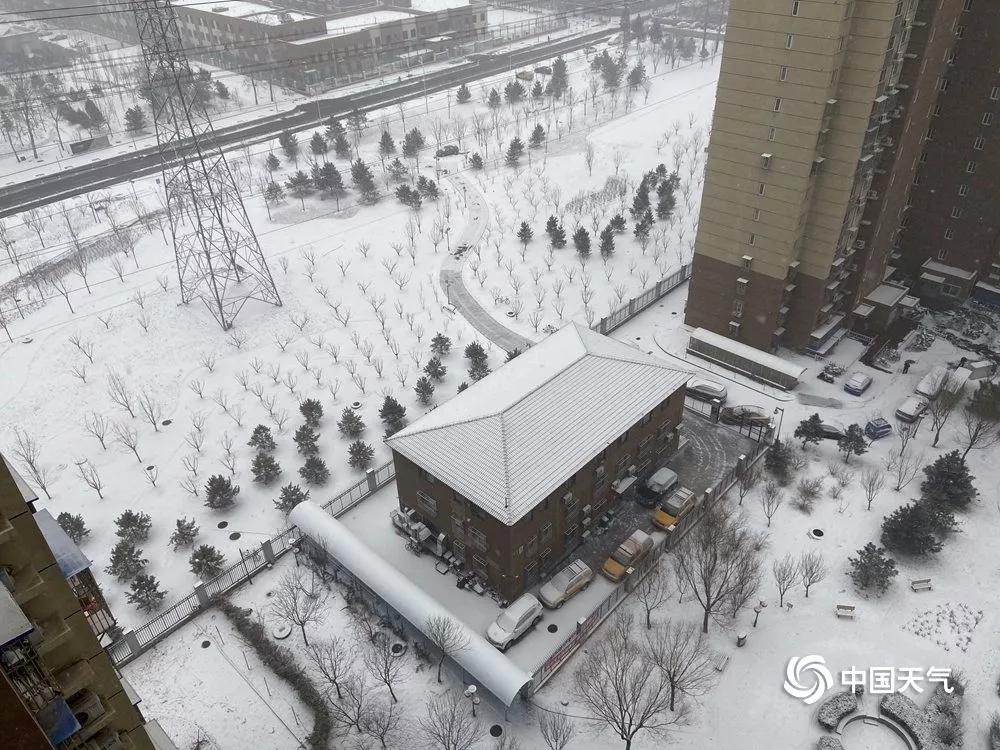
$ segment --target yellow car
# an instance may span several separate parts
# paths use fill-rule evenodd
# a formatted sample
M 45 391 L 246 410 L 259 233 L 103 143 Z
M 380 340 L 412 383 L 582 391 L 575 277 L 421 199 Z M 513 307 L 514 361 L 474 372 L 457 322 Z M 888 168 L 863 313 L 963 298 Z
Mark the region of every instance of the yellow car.
M 651 514 L 651 522 L 658 528 L 665 531 L 677 523 L 681 516 L 689 510 L 694 504 L 694 496 L 692 491 L 685 487 L 680 487 L 658 508 Z
M 620 581 L 624 576 L 628 567 L 635 565 L 641 559 L 653 548 L 654 540 L 647 533 L 637 529 L 632 535 L 621 543 L 612 555 L 605 562 L 602 567 L 602 575 L 614 582 Z

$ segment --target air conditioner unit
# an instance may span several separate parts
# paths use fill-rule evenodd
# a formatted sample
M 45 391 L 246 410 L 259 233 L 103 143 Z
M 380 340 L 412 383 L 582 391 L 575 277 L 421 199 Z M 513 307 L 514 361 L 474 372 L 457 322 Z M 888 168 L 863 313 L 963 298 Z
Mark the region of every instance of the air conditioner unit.
M 582 513 L 585 515 L 589 515 L 591 511 L 592 506 L 589 504 L 582 508 Z
M 857 249 L 864 249 L 867 243 L 863 240 L 858 240 L 854 242 L 854 247 Z
M 564 502 L 568 503 L 573 501 L 573 496 L 572 492 L 567 492 L 562 498 Z
M 585 527 L 589 526 L 591 522 L 591 518 L 589 517 L 584 517 L 581 522 L 584 527 Z
M 894 146 L 894 139 L 888 136 L 882 139 L 882 143 L 884 147 L 890 148 Z
M 90 741 L 87 746 L 88 748 L 92 747 L 96 750 L 124 750 L 125 747 L 118 733 L 110 729 L 106 728 L 96 734 Z
M 636 471 L 636 465 L 630 465 L 627 469 L 627 473 L 630 475 L 635 475 Z
M 871 200 L 877 200 L 879 199 L 879 195 L 878 191 L 874 190 L 870 190 L 868 194 L 868 199 Z
M 92 721 L 100 717 L 105 713 L 105 709 L 98 695 L 88 689 L 84 689 L 71 698 L 69 702 L 69 707 L 82 728 Z

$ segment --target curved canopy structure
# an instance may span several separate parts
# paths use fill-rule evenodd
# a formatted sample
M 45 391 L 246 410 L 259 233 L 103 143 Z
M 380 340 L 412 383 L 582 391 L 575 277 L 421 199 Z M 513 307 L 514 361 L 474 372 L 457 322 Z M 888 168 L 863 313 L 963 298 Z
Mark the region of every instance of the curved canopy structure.
M 518 667 L 490 644 L 478 633 L 470 629 L 457 617 L 367 546 L 345 526 L 312 501 L 305 501 L 296 506 L 290 514 L 290 519 L 302 532 L 333 557 L 388 605 L 422 633 L 430 617 L 441 616 L 451 618 L 461 627 L 468 639 L 469 647 L 451 656 L 483 688 L 509 707 L 517 696 L 532 683 L 532 676 Z

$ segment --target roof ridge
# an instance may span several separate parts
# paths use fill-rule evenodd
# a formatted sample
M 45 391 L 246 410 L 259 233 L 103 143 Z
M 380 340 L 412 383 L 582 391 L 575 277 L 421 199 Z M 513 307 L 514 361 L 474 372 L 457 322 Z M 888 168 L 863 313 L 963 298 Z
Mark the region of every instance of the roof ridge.
M 500 425 L 502 457 L 504 476 L 504 506 L 507 512 L 507 518 L 505 521 L 508 525 L 512 523 L 511 507 L 510 502 L 511 498 L 510 483 L 510 465 L 508 457 L 508 449 L 506 435 L 506 421 L 504 416 L 501 412 L 500 417 Z

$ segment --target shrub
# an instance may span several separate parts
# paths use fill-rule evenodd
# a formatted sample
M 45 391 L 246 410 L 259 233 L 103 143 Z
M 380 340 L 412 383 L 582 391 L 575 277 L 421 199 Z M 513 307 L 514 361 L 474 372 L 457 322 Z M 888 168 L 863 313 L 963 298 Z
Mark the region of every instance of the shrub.
M 287 515 L 290 511 L 300 503 L 309 499 L 309 490 L 303 491 L 299 485 L 290 483 L 281 489 L 279 497 L 274 503 L 275 507 Z
M 304 424 L 297 429 L 292 439 L 296 444 L 299 454 L 306 456 L 311 456 L 318 453 L 318 435 L 309 424 Z
M 796 487 L 796 506 L 804 512 L 811 513 L 814 504 L 820 495 L 822 487 L 822 481 L 819 477 L 812 479 L 801 479 Z
M 140 573 L 131 581 L 130 591 L 125 594 L 129 603 L 136 604 L 141 611 L 148 612 L 158 608 L 165 596 L 165 592 L 161 591 L 157 579 L 152 575 Z
M 67 512 L 60 512 L 57 517 L 57 523 L 75 544 L 80 544 L 85 536 L 88 536 L 90 532 L 86 527 L 83 517 L 79 514 L 74 515 Z
M 885 550 L 870 542 L 863 548 L 857 551 L 857 557 L 847 559 L 850 567 L 849 575 L 855 585 L 860 589 L 865 590 L 870 589 L 877 595 L 883 594 L 898 573 L 895 561 L 886 555 Z
M 934 514 L 922 503 L 912 502 L 899 508 L 883 520 L 881 541 L 886 548 L 906 554 L 919 556 L 939 552 L 943 545 L 940 539 L 936 536 L 939 526 Z
M 367 469 L 374 457 L 374 448 L 363 441 L 358 440 L 351 443 L 349 447 L 349 465 L 354 468 L 360 468 Z
M 180 518 L 176 520 L 176 527 L 170 538 L 170 543 L 175 551 L 182 547 L 192 545 L 199 532 L 199 528 L 194 519 Z
M 255 448 L 260 451 L 272 451 L 277 447 L 270 429 L 268 426 L 259 423 L 254 429 L 250 439 L 248 445 Z
M 306 460 L 304 464 L 299 470 L 299 474 L 307 484 L 314 485 L 323 485 L 329 480 L 330 472 L 323 460 L 317 456 L 309 456 Z
M 125 510 L 114 520 L 117 527 L 116 533 L 119 538 L 132 544 L 147 541 L 151 527 L 151 518 L 147 513 Z
M 190 571 L 203 580 L 214 578 L 222 572 L 225 560 L 224 555 L 213 546 L 203 544 L 196 548 L 192 553 L 189 559 Z
M 232 506 L 235 502 L 235 497 L 239 494 L 240 490 L 239 486 L 233 485 L 230 479 L 221 475 L 213 475 L 208 479 L 205 489 L 205 505 L 213 510 L 226 509 Z
M 280 466 L 273 456 L 268 453 L 261 451 L 256 454 L 251 464 L 251 469 L 255 482 L 266 485 L 271 483 L 280 475 L 282 471 Z
M 319 424 L 323 416 L 323 408 L 320 402 L 315 399 L 305 399 L 300 404 L 300 412 L 305 420 L 306 425 L 315 429 Z
M 149 561 L 142 557 L 142 551 L 129 541 L 122 539 L 113 548 L 110 556 L 109 565 L 105 568 L 105 572 L 113 576 L 120 582 L 129 581 L 140 573 Z
M 344 408 L 341 418 L 338 422 L 338 428 L 343 436 L 353 438 L 359 437 L 365 431 L 365 426 L 363 421 L 356 411 L 349 407 Z

